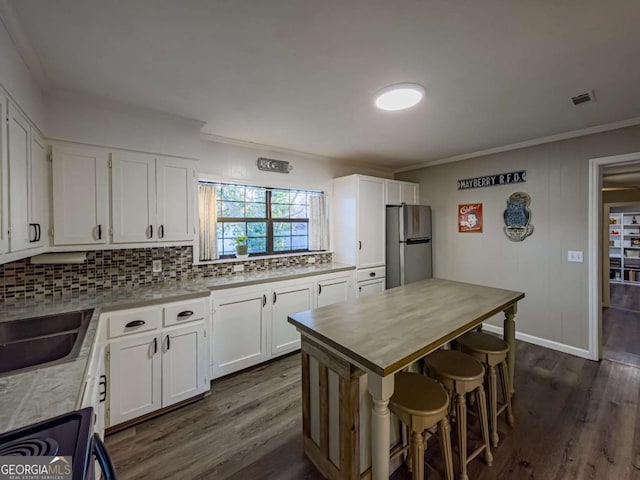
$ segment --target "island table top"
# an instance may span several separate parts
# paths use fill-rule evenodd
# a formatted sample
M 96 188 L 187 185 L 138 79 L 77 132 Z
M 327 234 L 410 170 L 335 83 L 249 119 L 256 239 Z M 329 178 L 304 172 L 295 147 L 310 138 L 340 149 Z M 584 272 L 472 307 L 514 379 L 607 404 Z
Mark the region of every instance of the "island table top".
M 520 292 L 442 279 L 427 279 L 385 291 L 379 294 L 289 315 L 289 321 L 303 334 L 322 344 L 329 346 L 347 359 L 373 373 L 384 376 L 394 373 L 500 312 L 514 307 L 526 294 Z

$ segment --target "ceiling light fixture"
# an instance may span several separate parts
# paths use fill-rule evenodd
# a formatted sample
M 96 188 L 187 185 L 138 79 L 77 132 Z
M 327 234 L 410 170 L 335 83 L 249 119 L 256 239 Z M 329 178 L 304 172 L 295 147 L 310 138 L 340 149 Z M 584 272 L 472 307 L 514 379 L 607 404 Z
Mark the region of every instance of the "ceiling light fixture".
M 376 107 L 382 110 L 389 111 L 396 111 L 408 109 L 418 104 L 424 96 L 425 90 L 421 85 L 410 83 L 404 83 L 391 85 L 382 89 L 377 92 L 375 102 Z

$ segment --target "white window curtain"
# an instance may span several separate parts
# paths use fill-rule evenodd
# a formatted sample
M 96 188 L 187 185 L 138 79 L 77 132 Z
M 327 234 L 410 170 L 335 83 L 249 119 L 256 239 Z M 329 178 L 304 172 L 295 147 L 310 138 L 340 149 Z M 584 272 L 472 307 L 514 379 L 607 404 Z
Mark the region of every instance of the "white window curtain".
M 309 246 L 309 250 L 327 250 L 329 246 L 329 234 L 327 208 L 327 197 L 323 194 L 309 195 L 309 220 L 308 224 Z
M 218 258 L 217 241 L 217 237 L 216 233 L 217 227 L 217 220 L 216 189 L 215 185 L 204 183 L 200 183 L 198 192 L 199 206 L 199 260 L 213 260 Z

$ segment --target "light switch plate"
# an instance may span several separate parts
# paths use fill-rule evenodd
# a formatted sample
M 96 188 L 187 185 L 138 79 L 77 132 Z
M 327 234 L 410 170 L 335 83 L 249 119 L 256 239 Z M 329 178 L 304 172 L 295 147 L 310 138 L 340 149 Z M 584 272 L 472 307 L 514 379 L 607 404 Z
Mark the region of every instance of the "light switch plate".
M 152 263 L 152 269 L 153 273 L 158 273 L 162 272 L 162 260 L 158 259 L 160 260 L 153 260 Z
M 233 271 L 236 272 L 243 272 L 244 270 L 244 265 L 240 264 L 238 265 L 234 265 L 233 267 Z
M 567 257 L 568 262 L 582 263 L 583 261 L 583 251 L 568 251 L 568 259 Z
M 307 263 L 312 264 L 316 263 L 316 259 L 315 256 L 309 256 L 307 259 Z

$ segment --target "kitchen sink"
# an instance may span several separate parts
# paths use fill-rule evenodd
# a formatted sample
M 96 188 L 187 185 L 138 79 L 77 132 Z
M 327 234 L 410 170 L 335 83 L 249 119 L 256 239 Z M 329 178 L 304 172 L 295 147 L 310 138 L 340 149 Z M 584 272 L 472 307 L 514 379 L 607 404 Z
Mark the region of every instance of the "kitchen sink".
M 77 358 L 90 321 L 93 310 L 84 310 L 75 312 L 4 322 L 0 322 L 0 376 L 18 373 L 41 367 L 63 363 Z

